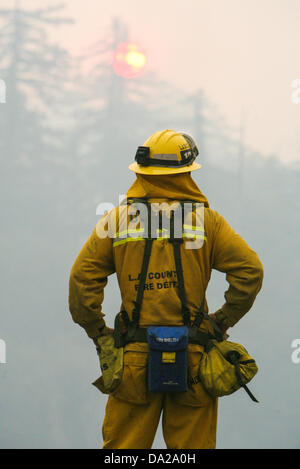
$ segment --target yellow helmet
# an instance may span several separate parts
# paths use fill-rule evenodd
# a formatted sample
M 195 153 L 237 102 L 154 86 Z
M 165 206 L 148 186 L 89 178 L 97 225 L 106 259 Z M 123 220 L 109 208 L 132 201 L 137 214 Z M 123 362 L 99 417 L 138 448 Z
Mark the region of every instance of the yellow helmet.
M 143 146 L 139 146 L 135 158 L 135 162 L 130 165 L 129 169 L 139 174 L 158 175 L 174 174 L 188 172 L 201 168 L 201 165 L 194 162 L 199 152 L 196 143 L 190 135 L 167 129 L 162 131 L 155 132 L 151 137 L 147 139 Z

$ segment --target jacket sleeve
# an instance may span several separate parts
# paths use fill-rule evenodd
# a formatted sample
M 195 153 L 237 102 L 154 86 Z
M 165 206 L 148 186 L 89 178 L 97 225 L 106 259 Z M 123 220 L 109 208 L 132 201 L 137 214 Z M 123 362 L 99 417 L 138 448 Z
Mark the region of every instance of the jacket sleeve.
M 258 256 L 248 245 L 231 227 L 222 216 L 215 212 L 216 220 L 212 258 L 212 268 L 225 273 L 229 287 L 224 296 L 226 301 L 222 308 L 215 313 L 217 320 L 227 327 L 231 327 L 239 321 L 251 308 L 257 295 L 261 288 L 263 279 L 263 267 Z
M 105 217 L 102 218 L 83 247 L 76 260 L 72 268 L 69 281 L 69 308 L 74 321 L 84 328 L 90 338 L 96 338 L 99 334 L 99 328 L 105 326 L 104 315 L 102 312 L 102 304 L 104 297 L 104 288 L 107 283 L 107 277 L 115 271 L 112 247 L 112 240 L 109 236 L 103 237 L 99 237 L 99 224 L 103 225 Z

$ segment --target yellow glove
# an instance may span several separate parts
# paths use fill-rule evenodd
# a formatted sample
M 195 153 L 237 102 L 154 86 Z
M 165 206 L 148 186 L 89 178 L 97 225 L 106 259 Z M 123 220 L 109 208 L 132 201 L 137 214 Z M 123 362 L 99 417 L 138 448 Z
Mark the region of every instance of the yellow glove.
M 99 345 L 100 347 L 99 340 L 100 338 L 107 335 L 113 336 L 115 330 L 108 327 L 105 324 L 99 331 L 100 333 L 98 337 L 93 338 L 93 341 L 97 349 L 98 349 Z
M 104 328 L 100 336 L 94 339 L 94 343 L 96 344 L 97 352 L 99 357 L 101 372 L 102 370 L 102 376 L 93 383 L 100 391 L 106 394 L 109 394 L 115 390 L 121 381 L 123 372 L 123 348 L 115 348 L 114 343 L 113 330 L 109 328 Z

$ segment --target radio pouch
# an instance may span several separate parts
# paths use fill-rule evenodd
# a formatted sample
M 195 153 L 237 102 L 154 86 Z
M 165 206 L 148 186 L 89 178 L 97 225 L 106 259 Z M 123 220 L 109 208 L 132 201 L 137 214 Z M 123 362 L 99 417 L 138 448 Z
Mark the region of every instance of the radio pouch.
M 187 357 L 188 335 L 188 328 L 185 326 L 174 327 L 158 326 L 150 326 L 147 330 L 147 340 L 149 347 L 148 374 L 148 387 L 151 392 L 185 392 L 188 388 L 188 364 Z

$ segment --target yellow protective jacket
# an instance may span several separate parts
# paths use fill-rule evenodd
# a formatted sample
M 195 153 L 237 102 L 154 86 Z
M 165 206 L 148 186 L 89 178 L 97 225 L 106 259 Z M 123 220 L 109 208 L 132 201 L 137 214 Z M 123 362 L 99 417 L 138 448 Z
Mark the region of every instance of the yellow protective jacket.
M 239 235 L 235 232 L 221 215 L 210 208 L 207 200 L 189 174 L 190 173 L 167 176 L 152 176 L 138 175 L 136 180 L 127 193 L 127 197 L 146 198 L 152 203 L 172 202 L 189 199 L 203 204 L 204 218 L 200 229 L 194 214 L 190 214 L 190 218 L 184 221 L 183 234 L 184 243 L 180 246 L 187 302 L 193 319 L 200 306 L 210 279 L 212 269 L 224 272 L 229 286 L 225 294 L 226 303 L 215 313 L 217 318 L 225 327 L 231 327 L 249 311 L 262 285 L 263 267 L 257 255 Z M 116 272 L 121 293 L 122 301 L 121 309 L 126 309 L 130 319 L 136 298 L 145 244 L 142 223 L 130 229 L 124 222 L 131 226 L 130 206 L 122 204 L 102 217 L 81 251 L 72 268 L 69 285 L 69 307 L 74 321 L 82 326 L 90 337 L 94 338 L 99 335 L 99 329 L 105 324 L 101 307 L 108 276 Z M 153 244 L 140 316 L 140 327 L 152 325 L 182 325 L 181 305 L 179 297 L 173 249 L 162 229 Z M 186 243 L 193 240 L 200 243 L 198 248 L 186 249 Z M 205 302 L 206 313 L 208 308 Z

